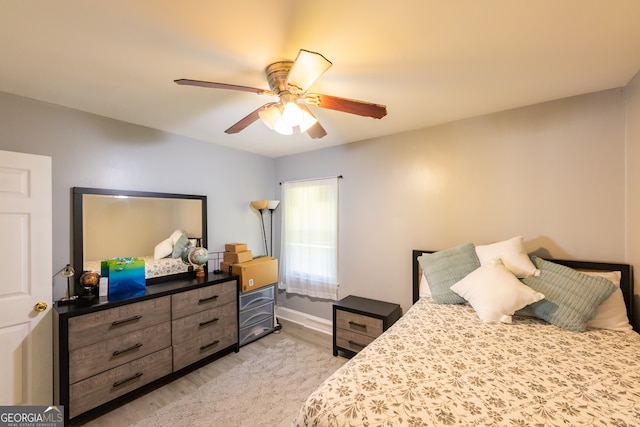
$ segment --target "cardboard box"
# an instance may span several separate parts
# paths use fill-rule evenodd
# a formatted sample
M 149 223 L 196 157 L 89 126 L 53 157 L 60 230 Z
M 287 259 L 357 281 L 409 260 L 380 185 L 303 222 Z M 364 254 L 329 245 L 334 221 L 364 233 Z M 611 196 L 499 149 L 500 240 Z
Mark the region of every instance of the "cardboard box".
M 223 261 L 231 264 L 242 263 L 250 261 L 253 259 L 252 252 L 249 250 L 238 252 L 224 252 L 223 257 Z
M 233 263 L 232 263 L 221 261 L 220 264 L 220 270 L 225 273 L 233 274 L 232 271 L 232 267 Z
M 278 279 L 278 266 L 277 259 L 266 256 L 253 259 L 250 261 L 231 265 L 232 273 L 240 276 L 240 292 L 244 293 L 270 284 L 277 283 Z
M 245 251 L 248 249 L 247 244 L 243 243 L 229 243 L 225 244 L 225 252 L 240 252 Z

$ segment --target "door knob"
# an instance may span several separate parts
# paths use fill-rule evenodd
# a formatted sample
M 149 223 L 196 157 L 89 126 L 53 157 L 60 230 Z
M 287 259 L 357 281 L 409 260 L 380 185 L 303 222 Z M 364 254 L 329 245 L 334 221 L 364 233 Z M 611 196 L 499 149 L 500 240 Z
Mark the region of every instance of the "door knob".
M 46 310 L 47 308 L 47 303 L 43 301 L 36 303 L 34 307 L 34 310 L 38 312 L 42 312 Z

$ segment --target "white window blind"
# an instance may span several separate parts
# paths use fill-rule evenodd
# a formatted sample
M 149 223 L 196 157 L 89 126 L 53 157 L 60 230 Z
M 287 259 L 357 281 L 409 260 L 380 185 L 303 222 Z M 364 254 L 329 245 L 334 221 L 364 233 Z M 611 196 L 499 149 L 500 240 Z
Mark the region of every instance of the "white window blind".
M 289 293 L 301 294 L 319 298 L 337 300 L 338 280 L 338 177 L 282 183 L 282 224 L 279 287 Z

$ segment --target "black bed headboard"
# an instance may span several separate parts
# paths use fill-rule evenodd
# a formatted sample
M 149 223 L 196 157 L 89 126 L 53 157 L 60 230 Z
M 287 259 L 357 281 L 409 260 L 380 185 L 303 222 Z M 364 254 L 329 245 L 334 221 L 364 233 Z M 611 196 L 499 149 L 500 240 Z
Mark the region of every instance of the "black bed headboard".
M 627 310 L 627 314 L 630 322 L 636 331 L 639 329 L 635 323 L 633 304 L 634 291 L 633 270 L 632 266 L 627 264 L 569 260 L 549 259 L 549 261 L 567 266 L 574 269 L 600 271 L 621 271 L 621 280 L 620 285 L 624 298 Z M 419 288 L 422 271 L 417 259 L 421 255 L 427 253 L 432 253 L 435 251 L 423 250 L 413 250 L 412 253 L 412 287 L 413 304 L 419 299 Z

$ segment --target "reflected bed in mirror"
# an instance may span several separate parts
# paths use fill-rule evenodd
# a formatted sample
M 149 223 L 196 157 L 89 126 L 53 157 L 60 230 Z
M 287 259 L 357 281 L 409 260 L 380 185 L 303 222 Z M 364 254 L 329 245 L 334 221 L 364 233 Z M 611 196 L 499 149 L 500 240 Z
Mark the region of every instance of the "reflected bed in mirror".
M 180 254 L 167 254 L 167 250 L 172 248 L 167 241 L 176 230 L 181 230 L 194 245 L 207 247 L 207 196 L 74 187 L 72 196 L 73 204 L 73 251 L 74 267 L 76 271 L 100 271 L 100 261 L 120 257 L 132 257 L 145 259 L 145 274 L 148 284 L 186 276 L 193 275 L 192 268 L 181 261 Z M 159 252 L 156 247 L 166 249 Z

